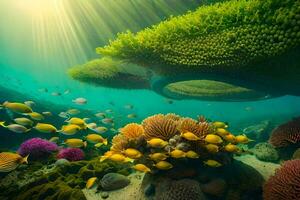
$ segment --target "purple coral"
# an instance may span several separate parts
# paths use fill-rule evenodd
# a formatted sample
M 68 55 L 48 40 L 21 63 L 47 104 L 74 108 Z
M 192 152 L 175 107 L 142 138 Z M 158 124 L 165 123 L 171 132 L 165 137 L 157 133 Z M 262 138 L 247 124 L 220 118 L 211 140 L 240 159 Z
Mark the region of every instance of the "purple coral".
M 18 153 L 22 156 L 30 155 L 29 156 L 31 160 L 37 160 L 46 158 L 51 155 L 51 153 L 58 150 L 58 146 L 54 143 L 40 138 L 32 138 L 27 140 L 21 144 L 18 150 Z
M 58 154 L 57 157 L 59 159 L 67 159 L 69 161 L 76 161 L 83 160 L 84 158 L 84 153 L 81 149 L 77 148 L 64 148 L 66 149 L 61 149 Z

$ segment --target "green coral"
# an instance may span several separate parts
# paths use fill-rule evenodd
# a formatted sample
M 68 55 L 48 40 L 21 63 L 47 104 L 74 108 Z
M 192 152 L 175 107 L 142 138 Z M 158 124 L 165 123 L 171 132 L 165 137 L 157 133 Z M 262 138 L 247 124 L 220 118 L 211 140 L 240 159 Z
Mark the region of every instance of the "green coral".
M 139 32 L 135 34 L 129 31 L 118 35 L 117 39 L 110 42 L 108 46 L 97 48 L 99 54 L 112 56 L 129 60 L 133 62 L 142 63 L 149 65 L 174 66 L 196 67 L 206 70 L 216 70 L 216 67 L 224 69 L 240 66 L 244 66 L 277 56 L 292 49 L 300 44 L 300 2 L 293 0 L 267 0 L 263 1 L 259 0 L 231 0 L 231 1 L 200 7 L 194 12 L 190 12 L 182 16 L 170 18 L 170 19 L 152 27 Z
M 172 83 L 164 87 L 164 94 L 170 97 L 175 98 L 189 98 L 202 99 L 211 100 L 209 99 L 218 100 L 243 100 L 258 99 L 265 98 L 266 94 L 261 92 L 227 83 L 217 81 L 207 80 L 192 80 L 188 81 L 184 81 Z
M 145 70 L 139 68 L 135 65 L 129 65 L 122 61 L 116 60 L 107 57 L 103 57 L 105 58 L 92 60 L 85 64 L 73 67 L 68 71 L 69 75 L 74 79 L 84 82 L 91 83 L 98 85 L 110 87 L 115 87 L 141 89 L 148 88 L 149 84 L 147 76 Z

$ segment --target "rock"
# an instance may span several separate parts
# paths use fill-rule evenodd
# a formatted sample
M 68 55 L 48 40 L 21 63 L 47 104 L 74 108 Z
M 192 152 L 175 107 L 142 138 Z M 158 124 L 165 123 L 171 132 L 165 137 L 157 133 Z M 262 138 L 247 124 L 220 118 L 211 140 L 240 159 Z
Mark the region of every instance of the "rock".
M 59 159 L 55 162 L 55 166 L 59 167 L 60 166 L 64 166 L 70 163 L 68 160 L 64 159 Z
M 251 150 L 256 157 L 260 160 L 265 161 L 273 161 L 273 162 L 278 160 L 279 158 L 278 152 L 276 150 L 271 144 L 267 143 L 259 143 L 257 144 L 256 144 L 252 150 Z
M 102 188 L 107 191 L 112 190 L 120 189 L 125 187 L 130 184 L 130 180 L 125 176 L 117 173 L 109 173 L 105 175 L 104 175 L 100 182 Z
M 204 193 L 218 197 L 219 197 L 223 196 L 227 188 L 227 184 L 225 180 L 220 178 L 215 178 L 217 179 L 214 179 L 205 184 L 200 184 L 200 187 L 201 189 Z
M 102 192 L 101 194 L 101 198 L 104 199 L 108 198 L 109 197 L 109 193 L 107 192 Z

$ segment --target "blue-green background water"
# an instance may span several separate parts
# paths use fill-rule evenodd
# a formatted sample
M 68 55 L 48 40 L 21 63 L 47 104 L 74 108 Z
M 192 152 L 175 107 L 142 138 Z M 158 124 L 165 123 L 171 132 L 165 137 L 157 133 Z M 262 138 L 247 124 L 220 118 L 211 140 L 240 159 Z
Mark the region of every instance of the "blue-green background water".
M 35 100 L 37 104 L 45 101 L 62 106 L 66 109 L 75 108 L 89 110 L 94 113 L 108 109 L 112 109 L 124 122 L 135 121 L 139 122 L 147 116 L 159 113 L 176 113 L 183 116 L 195 117 L 203 115 L 210 119 L 226 121 L 230 123 L 233 128 L 240 129 L 263 120 L 272 120 L 280 123 L 300 114 L 300 97 L 286 96 L 262 101 L 242 102 L 221 102 L 190 100 L 174 100 L 172 104 L 168 103 L 165 98 L 149 90 L 124 90 L 99 87 L 74 81 L 66 73 L 71 66 L 84 63 L 91 59 L 99 57 L 95 52 L 96 47 L 106 44 L 109 39 L 113 39 L 117 33 L 129 29 L 135 32 L 151 25 L 155 24 L 171 15 L 178 15 L 194 9 L 199 5 L 201 1 L 179 1 L 175 4 L 170 1 L 156 1 L 152 4 L 145 1 L 125 1 L 121 4 L 114 3 L 110 5 L 103 0 L 81 2 L 76 0 L 71 4 L 67 1 L 63 1 L 64 11 L 64 17 L 68 16 L 68 20 L 57 19 L 54 14 L 45 18 L 28 13 L 28 10 L 16 6 L 17 0 L 12 1 L 1 1 L 0 6 L 1 15 L 0 22 L 0 83 L 3 87 L 20 92 L 28 96 L 27 100 Z M 89 102 L 85 105 L 75 105 L 71 100 L 78 97 L 85 97 Z M 70 94 L 52 97 L 51 92 L 63 92 L 70 89 Z M 135 113 L 138 117 L 134 119 L 126 119 L 126 114 Z M 0 92 L 0 98 L 2 102 L 11 98 Z M 128 110 L 123 107 L 127 104 L 135 105 L 133 110 Z M 39 92 L 40 88 L 47 88 L 48 92 Z

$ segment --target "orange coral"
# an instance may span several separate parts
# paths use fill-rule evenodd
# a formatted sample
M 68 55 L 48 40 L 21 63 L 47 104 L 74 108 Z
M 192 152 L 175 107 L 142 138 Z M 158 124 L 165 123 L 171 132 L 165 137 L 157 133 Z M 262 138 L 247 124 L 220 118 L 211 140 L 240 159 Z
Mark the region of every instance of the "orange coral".
M 144 135 L 144 130 L 143 126 L 140 125 L 136 123 L 132 123 L 128 124 L 124 127 L 122 128 L 120 132 L 127 138 L 130 139 L 135 139 L 139 138 Z
M 157 115 L 152 116 L 145 119 L 142 123 L 143 126 L 145 131 L 145 139 L 158 138 L 160 138 L 164 140 L 168 140 L 174 136 L 180 133 L 177 128 L 178 123 L 177 118 L 179 119 L 180 118 L 175 116 L 177 115 L 171 114 L 165 115 L 161 114 L 157 114 Z
M 199 123 L 195 120 L 190 118 L 182 118 L 180 121 L 180 123 L 178 129 L 182 132 L 191 132 L 198 136 L 199 138 L 204 139 L 205 136 L 209 133 L 211 128 L 208 122 L 204 121 L 203 121 Z
M 119 134 L 115 136 L 114 136 L 112 140 L 112 145 L 110 150 L 116 152 L 121 152 L 126 149 L 129 142 L 129 141 L 124 135 L 120 134 Z

